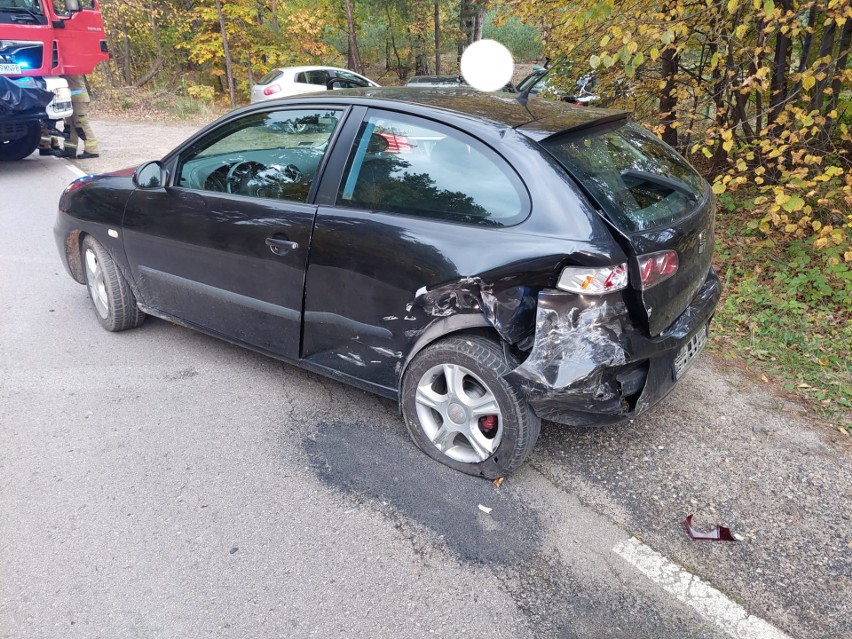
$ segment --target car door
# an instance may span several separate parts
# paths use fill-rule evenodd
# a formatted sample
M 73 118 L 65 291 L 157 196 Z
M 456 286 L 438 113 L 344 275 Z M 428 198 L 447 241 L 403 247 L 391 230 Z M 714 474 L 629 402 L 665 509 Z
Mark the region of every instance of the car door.
M 125 248 L 132 275 L 143 304 L 180 321 L 279 356 L 296 359 L 299 354 L 304 275 L 316 209 L 312 202 L 314 186 L 324 167 L 324 158 L 345 113 L 341 108 L 296 107 L 258 111 L 227 121 L 179 152 L 167 165 L 173 176 L 167 188 L 138 189 L 129 199 L 123 222 Z
M 345 169 L 332 171 L 322 185 L 306 281 L 302 360 L 371 384 L 372 391 L 395 394 L 405 355 L 428 326 L 453 313 L 457 305 L 424 304 L 420 292 L 470 276 L 511 259 L 513 247 L 522 245 L 502 232 L 525 219 L 530 211 L 530 199 L 517 173 L 496 152 L 472 136 L 433 120 L 371 108 L 360 123 L 350 119 L 343 140 L 356 128 L 352 147 L 338 145 L 329 163 Z M 451 318 L 457 328 L 488 325 L 478 310 L 465 316 L 462 310 L 457 318 Z M 447 292 L 448 299 L 467 294 L 461 290 Z
M 311 93 L 326 90 L 328 81 L 332 78 L 328 70 L 319 69 L 315 69 L 302 72 L 297 74 L 294 86 L 297 93 Z

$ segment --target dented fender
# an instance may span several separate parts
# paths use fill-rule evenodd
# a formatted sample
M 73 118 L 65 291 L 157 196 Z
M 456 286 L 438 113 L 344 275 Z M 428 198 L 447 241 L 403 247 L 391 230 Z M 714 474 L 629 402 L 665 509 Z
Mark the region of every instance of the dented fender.
M 523 363 L 504 377 L 508 382 L 522 391 L 536 413 L 543 418 L 572 425 L 604 425 L 632 418 L 648 409 L 668 394 L 675 384 L 674 361 L 678 353 L 690 338 L 708 326 L 721 293 L 721 283 L 711 268 L 703 283 L 685 311 L 660 335 L 651 337 L 646 328 L 633 322 L 621 294 L 614 294 L 594 299 L 562 291 L 546 290 L 539 293 L 534 342 L 529 355 Z

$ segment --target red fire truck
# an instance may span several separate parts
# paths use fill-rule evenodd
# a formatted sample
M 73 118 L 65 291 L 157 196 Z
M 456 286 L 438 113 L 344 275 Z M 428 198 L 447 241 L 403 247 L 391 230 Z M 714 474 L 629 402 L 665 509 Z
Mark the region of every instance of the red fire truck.
M 103 22 L 97 0 L 0 0 L 0 161 L 21 159 L 32 153 L 39 144 L 42 122 L 47 121 L 49 127 L 55 127 L 56 121 L 71 115 L 72 107 L 67 82 L 60 77 L 64 74 L 89 74 L 100 61 L 109 59 Z

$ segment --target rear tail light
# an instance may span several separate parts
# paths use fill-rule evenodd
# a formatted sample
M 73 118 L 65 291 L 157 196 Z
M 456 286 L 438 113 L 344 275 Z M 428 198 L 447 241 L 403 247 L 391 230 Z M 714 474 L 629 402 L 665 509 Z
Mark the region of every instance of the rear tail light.
M 282 90 L 280 86 L 276 84 L 267 86 L 263 91 L 263 94 L 267 96 L 272 95 L 281 91 Z
M 674 251 L 668 250 L 645 255 L 639 257 L 639 266 L 641 281 L 641 285 L 643 290 L 650 288 L 669 278 L 675 274 L 678 268 L 678 254 Z
M 580 267 L 565 267 L 560 275 L 557 285 L 559 289 L 575 293 L 591 295 L 601 295 L 625 289 L 628 283 L 628 275 L 627 264 L 623 263 L 615 266 L 598 268 Z
M 387 147 L 384 152 L 393 153 L 398 153 L 411 151 L 412 148 L 409 140 L 406 136 L 392 133 L 387 131 L 383 131 L 378 134 L 387 142 Z

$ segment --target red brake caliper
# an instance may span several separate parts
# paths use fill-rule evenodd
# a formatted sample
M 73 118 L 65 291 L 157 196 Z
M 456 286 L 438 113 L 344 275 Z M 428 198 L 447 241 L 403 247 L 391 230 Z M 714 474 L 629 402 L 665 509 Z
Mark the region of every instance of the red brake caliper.
M 498 420 L 496 415 L 489 415 L 480 417 L 478 422 L 481 432 L 487 437 L 494 435 L 498 424 Z

